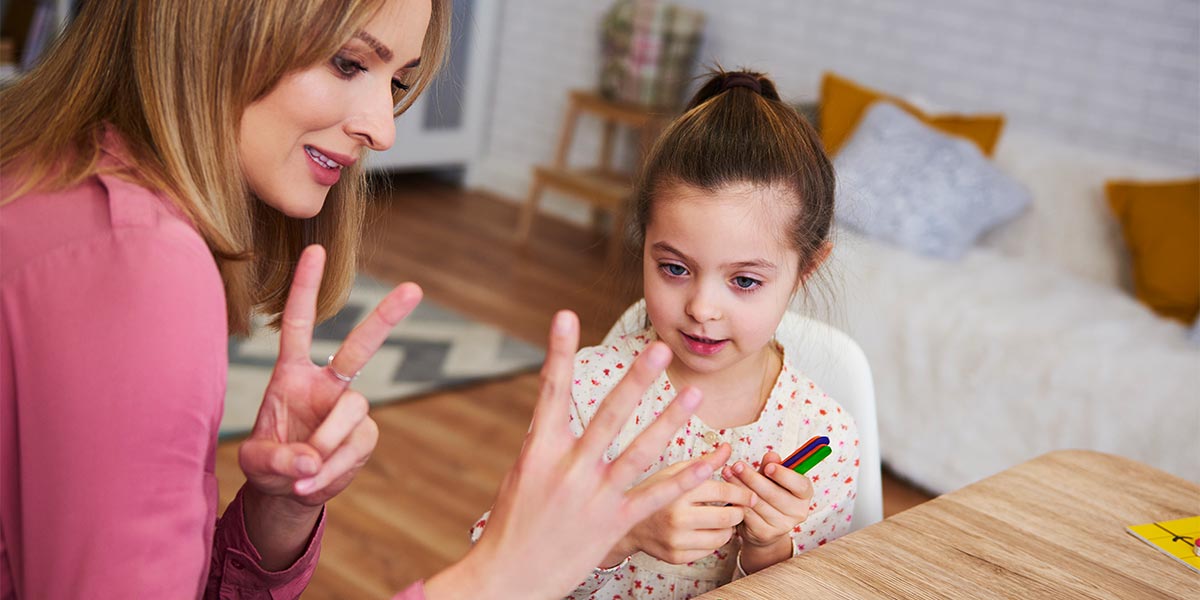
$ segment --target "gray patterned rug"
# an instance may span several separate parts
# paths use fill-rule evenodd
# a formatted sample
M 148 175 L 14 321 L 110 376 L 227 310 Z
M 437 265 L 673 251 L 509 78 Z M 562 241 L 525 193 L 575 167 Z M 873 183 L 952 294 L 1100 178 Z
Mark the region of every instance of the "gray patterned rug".
M 424 299 L 412 314 L 393 329 L 392 333 L 361 373 L 353 386 L 375 404 L 404 399 L 454 386 L 527 371 L 539 367 L 545 355 L 541 349 L 506 335 L 497 328 L 471 320 Z M 220 432 L 222 438 L 244 434 L 251 429 L 278 352 L 278 334 L 262 326 L 260 319 L 249 339 L 230 338 L 229 365 L 226 401 Z M 346 305 L 336 316 L 315 328 L 312 348 L 314 363 L 323 364 L 330 353 L 334 352 L 353 327 L 366 316 L 391 288 L 360 274 Z

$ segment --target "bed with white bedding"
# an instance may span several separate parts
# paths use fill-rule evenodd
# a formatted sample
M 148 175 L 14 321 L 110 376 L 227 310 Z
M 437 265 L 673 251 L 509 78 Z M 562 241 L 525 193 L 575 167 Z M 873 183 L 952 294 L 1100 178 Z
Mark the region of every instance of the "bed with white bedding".
M 1027 187 L 1034 200 L 1024 215 L 990 233 L 958 261 L 930 258 L 839 228 L 826 279 L 832 283 L 830 309 L 797 304 L 849 333 L 864 349 L 875 375 L 882 460 L 900 475 L 933 492 L 944 493 L 1051 450 L 1082 447 L 1121 455 L 1200 482 L 1200 347 L 1188 339 L 1188 326 L 1158 316 L 1134 298 L 1128 284 L 1129 261 L 1103 198 L 1103 181 L 1116 178 L 1164 178 L 1190 174 L 1183 170 L 1103 155 L 1033 135 L 1007 132 L 996 151 L 995 164 Z

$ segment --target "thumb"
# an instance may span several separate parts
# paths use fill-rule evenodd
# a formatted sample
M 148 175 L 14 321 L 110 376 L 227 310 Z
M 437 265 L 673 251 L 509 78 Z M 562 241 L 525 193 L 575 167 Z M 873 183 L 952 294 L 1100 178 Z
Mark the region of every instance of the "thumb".
M 297 442 L 286 444 L 267 439 L 251 439 L 243 443 L 239 449 L 239 463 L 246 475 L 279 476 L 291 479 L 298 479 L 314 475 L 320 470 L 322 459 L 318 451 L 308 444 Z
M 761 468 L 765 468 L 769 464 L 775 463 L 780 465 L 782 462 L 782 457 L 777 453 L 773 451 L 769 451 L 764 454 L 761 464 Z
M 731 456 L 732 452 L 731 444 L 726 443 L 721 443 L 715 451 L 702 456 L 693 460 L 705 463 L 714 471 L 721 469 L 727 462 Z

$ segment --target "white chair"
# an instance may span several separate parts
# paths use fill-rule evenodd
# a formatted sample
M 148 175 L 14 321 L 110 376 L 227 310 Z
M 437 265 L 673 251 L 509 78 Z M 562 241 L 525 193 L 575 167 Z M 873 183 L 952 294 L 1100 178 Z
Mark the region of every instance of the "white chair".
M 788 310 L 776 332 L 776 339 L 785 349 L 789 362 L 835 400 L 854 417 L 859 431 L 860 457 L 857 497 L 855 502 L 851 532 L 878 522 L 883 519 L 880 456 L 874 388 L 870 367 L 862 350 L 856 342 L 843 332 L 822 322 Z M 609 344 L 622 334 L 640 331 L 646 322 L 644 299 L 630 306 L 605 336 L 604 343 Z

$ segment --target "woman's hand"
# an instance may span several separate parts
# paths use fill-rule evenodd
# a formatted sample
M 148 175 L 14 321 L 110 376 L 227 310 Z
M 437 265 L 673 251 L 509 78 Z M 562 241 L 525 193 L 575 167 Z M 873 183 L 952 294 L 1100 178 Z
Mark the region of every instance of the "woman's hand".
M 651 484 L 630 489 L 634 481 L 656 460 L 672 435 L 687 420 L 700 401 L 699 390 L 684 389 L 673 403 L 612 462 L 605 462 L 604 453 L 625 424 L 639 398 L 669 363 L 672 354 L 664 344 L 657 342 L 647 348 L 604 402 L 581 438 L 576 439 L 569 430 L 568 421 L 573 365 L 579 334 L 578 322 L 574 314 L 564 310 L 555 317 L 533 422 L 517 462 L 503 481 L 485 532 L 463 560 L 427 581 L 425 589 L 429 600 L 511 598 L 561 598 L 575 588 L 634 525 L 709 478 L 714 466 L 699 461 Z
M 310 353 L 318 293 L 326 254 L 321 246 L 306 247 L 299 260 L 282 317 L 280 351 L 251 435 L 239 448 L 239 463 L 249 483 L 246 505 L 248 533 L 267 563 L 268 550 L 275 545 L 295 546 L 281 541 L 292 530 L 308 525 L 303 534 L 307 540 L 322 505 L 346 488 L 357 472 L 369 459 L 378 438 L 378 427 L 368 415 L 368 401 L 334 373 L 353 377 L 380 347 L 393 327 L 410 313 L 422 297 L 421 289 L 411 282 L 395 287 L 343 342 L 330 366 L 313 364 Z M 250 511 L 263 511 L 251 518 Z
M 808 518 L 813 492 L 811 482 L 807 477 L 783 466 L 780 456 L 774 452 L 767 452 L 761 462 L 761 472 L 740 461 L 722 470 L 722 475 L 727 481 L 736 482 L 754 492 L 759 498 L 759 502 L 745 511 L 745 520 L 737 527 L 742 541 L 742 565 L 746 572 L 750 573 L 790 557 L 792 553 L 792 543 L 790 535 L 795 527 L 804 522 Z
M 722 481 L 708 480 L 637 524 L 623 540 L 606 556 L 602 566 L 616 565 L 625 557 L 640 551 L 670 564 L 686 564 L 708 555 L 728 542 L 735 532 L 735 527 L 743 521 L 745 509 L 754 505 L 756 501 L 753 493 L 743 486 Z M 641 483 L 638 487 L 652 485 L 698 463 L 704 463 L 714 470 L 722 467 L 732 452 L 729 444 L 722 444 L 716 451 L 701 457 L 671 465 Z

